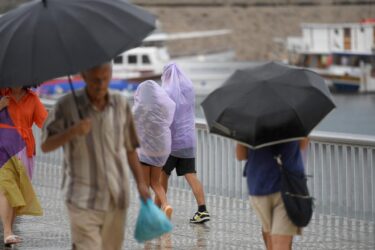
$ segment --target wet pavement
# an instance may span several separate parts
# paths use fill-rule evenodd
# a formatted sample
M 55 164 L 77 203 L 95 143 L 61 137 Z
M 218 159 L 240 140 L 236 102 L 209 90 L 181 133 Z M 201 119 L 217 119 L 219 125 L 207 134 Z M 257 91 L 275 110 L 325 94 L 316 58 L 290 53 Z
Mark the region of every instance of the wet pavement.
M 211 221 L 203 225 L 195 225 L 189 224 L 189 219 L 196 210 L 195 200 L 191 192 L 179 189 L 171 189 L 168 195 L 170 202 L 174 206 L 173 222 L 174 228 L 171 234 L 165 235 L 161 238 L 142 244 L 138 244 L 133 237 L 133 231 L 138 211 L 139 203 L 133 186 L 133 196 L 128 215 L 125 244 L 123 249 L 177 249 L 182 250 L 225 249 L 264 249 L 259 224 L 247 201 L 214 196 L 207 196 L 207 204 L 211 217 Z M 24 242 L 13 249 L 38 250 L 70 249 L 70 239 L 69 226 L 65 209 L 59 187 L 61 179 L 61 168 L 50 165 L 47 161 L 38 164 L 33 180 L 34 185 L 42 204 L 45 213 L 43 217 L 22 217 L 17 219 L 15 232 L 23 237 Z M 339 217 L 315 214 L 311 224 L 304 229 L 303 236 L 296 237 L 293 244 L 293 249 L 356 249 L 375 249 L 375 238 L 374 223 L 356 220 L 351 220 Z M 1 244 L 0 249 L 4 248 Z M 2 230 L 0 235 L 2 239 Z

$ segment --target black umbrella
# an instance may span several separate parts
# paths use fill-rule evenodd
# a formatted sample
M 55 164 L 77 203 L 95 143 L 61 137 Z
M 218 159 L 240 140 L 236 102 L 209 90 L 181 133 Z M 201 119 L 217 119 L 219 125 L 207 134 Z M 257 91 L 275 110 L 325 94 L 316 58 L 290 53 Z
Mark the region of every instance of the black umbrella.
M 308 135 L 312 130 L 335 106 L 328 88 L 323 78 L 311 71 L 274 62 L 270 62 L 257 67 L 237 71 L 219 88 L 214 91 L 203 101 L 202 105 L 210 132 L 234 139 L 255 148 L 287 141 L 299 139 Z
M 7 13 L 0 18 L 0 88 L 38 84 L 50 79 L 66 75 L 70 75 L 110 60 L 124 51 L 139 45 L 145 36 L 149 34 L 155 27 L 155 19 L 153 15 L 123 0 L 34 0 L 19 7 Z

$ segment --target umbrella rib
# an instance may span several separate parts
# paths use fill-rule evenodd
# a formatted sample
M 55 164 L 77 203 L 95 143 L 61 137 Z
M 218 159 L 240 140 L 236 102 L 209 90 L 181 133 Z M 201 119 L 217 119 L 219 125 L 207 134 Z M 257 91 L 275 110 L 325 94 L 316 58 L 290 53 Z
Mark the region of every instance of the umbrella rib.
M 115 22 L 106 16 L 100 15 L 101 13 L 93 9 L 88 7 L 89 8 L 84 8 L 86 11 L 90 11 L 99 17 L 109 22 L 115 27 L 124 32 L 130 37 L 133 38 L 130 40 L 136 40 L 135 37 L 135 32 L 129 32 L 129 30 L 120 25 L 118 24 L 120 23 Z M 82 26 L 85 27 L 85 25 L 79 22 L 77 18 L 75 16 L 74 19 L 75 20 Z M 131 12 L 127 12 L 130 14 L 136 19 L 138 19 L 138 17 L 134 16 Z M 83 8 L 82 6 L 77 5 L 77 8 Z M 93 37 L 91 33 L 90 32 L 86 32 L 92 37 Z M 108 57 L 112 57 L 112 55 L 107 55 Z M 123 52 L 122 50 L 120 51 L 117 52 L 119 53 Z M 131 46 L 136 46 L 136 44 L 135 44 Z M 69 16 L 73 17 L 72 15 Z M 127 45 L 126 47 L 128 47 Z
M 67 72 L 67 74 L 71 74 L 76 73 L 71 71 L 73 71 L 72 68 L 72 62 L 71 58 L 72 59 L 68 52 L 67 47 L 66 47 L 63 39 L 61 35 L 61 32 L 58 31 L 60 31 L 59 26 L 58 26 L 54 15 L 52 19 L 54 20 L 54 21 L 56 29 L 58 30 L 57 35 L 57 36 L 59 39 L 62 47 L 63 47 L 65 51 L 64 55 L 65 54 L 67 59 L 70 63 L 71 64 L 66 66 L 68 67 L 70 72 Z
M 80 70 L 78 69 L 73 69 L 75 68 L 73 65 L 73 59 L 71 55 L 69 55 L 68 51 L 66 48 L 64 40 L 60 32 L 56 32 L 58 33 L 58 36 L 63 48 L 64 48 L 67 56 L 67 58 L 70 63 L 70 65 L 66 65 L 70 68 L 68 74 L 73 74 L 78 72 L 75 72 Z M 112 58 L 111 56 L 107 54 L 105 50 L 100 46 L 100 44 L 90 32 L 87 32 L 87 33 L 91 38 L 98 46 L 97 47 L 101 48 L 102 54 L 103 52 L 110 61 Z M 66 13 L 68 15 L 74 20 L 75 20 L 77 24 L 83 27 L 86 27 L 82 23 L 78 21 L 76 17 L 73 16 Z M 57 24 L 55 17 L 53 19 L 55 23 L 56 28 L 60 31 L 62 31 L 61 30 Z
M 108 54 L 102 47 L 101 45 L 100 47 L 100 43 L 95 37 L 92 33 L 87 30 L 86 31 L 86 32 L 91 38 L 98 46 L 99 47 L 101 48 L 101 51 L 108 57 L 112 57 L 110 56 L 112 55 L 108 55 Z M 80 26 L 85 27 L 85 25 L 80 22 L 79 19 L 76 18 L 71 15 L 73 21 L 74 19 Z M 111 59 L 113 58 L 109 58 Z
M 289 107 L 291 107 L 291 111 L 292 109 L 294 113 L 295 113 L 300 124 L 303 129 L 304 132 L 306 133 L 303 122 L 301 120 L 298 113 L 296 111 L 291 104 L 287 101 L 286 102 Z M 275 89 L 272 88 L 269 84 L 265 83 L 270 90 L 274 92 L 276 96 L 277 96 L 282 100 L 284 100 Z
M 10 50 L 8 49 L 10 45 L 12 40 L 13 40 L 15 35 L 18 32 L 13 32 L 5 46 L 4 53 L 3 61 L 5 61 L 7 57 L 8 53 Z M 21 25 L 28 19 L 26 18 L 22 20 L 17 24 L 16 28 L 15 26 L 15 31 L 16 31 L 21 28 Z M 2 76 L 2 72 L 0 72 L 1 74 Z M 3 69 L 3 67 L 0 68 Z M 10 21 L 9 23 L 11 23 Z M 3 44 L 2 46 L 4 46 Z
M 34 25 L 34 29 L 33 33 L 34 35 L 31 42 L 32 43 L 31 45 L 33 49 L 32 48 L 31 54 L 32 52 L 31 59 L 33 70 L 30 72 L 36 72 L 35 69 L 35 68 L 37 64 L 35 63 L 34 62 L 36 48 L 34 47 L 36 47 L 35 36 L 35 32 L 34 32 L 36 29 L 38 25 Z M 40 15 L 38 15 L 37 20 L 34 22 L 37 24 L 39 23 Z M 37 77 L 32 73 L 31 73 L 32 75 L 31 79 L 35 79 L 35 81 Z M 42 82 L 34 82 L 36 83 L 35 84 L 39 84 Z M 34 84 L 34 83 L 30 83 L 30 84 Z

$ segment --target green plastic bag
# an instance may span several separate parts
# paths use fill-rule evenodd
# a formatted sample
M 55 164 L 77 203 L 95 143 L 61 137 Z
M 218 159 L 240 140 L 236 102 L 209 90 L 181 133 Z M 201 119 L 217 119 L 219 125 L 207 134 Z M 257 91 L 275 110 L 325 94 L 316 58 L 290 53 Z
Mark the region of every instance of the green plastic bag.
M 136 225 L 134 236 L 137 241 L 141 243 L 158 237 L 162 235 L 171 231 L 173 226 L 164 213 L 155 205 L 151 199 L 149 199 L 145 202 L 141 200 L 141 205 L 137 220 Z

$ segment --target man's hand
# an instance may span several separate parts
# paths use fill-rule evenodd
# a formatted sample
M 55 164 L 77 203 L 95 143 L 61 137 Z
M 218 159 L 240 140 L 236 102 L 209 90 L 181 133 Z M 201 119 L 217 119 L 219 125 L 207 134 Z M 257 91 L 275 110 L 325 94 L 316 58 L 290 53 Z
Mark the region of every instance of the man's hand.
M 0 110 L 2 110 L 4 108 L 8 106 L 9 102 L 9 97 L 7 96 L 3 96 L 5 97 L 0 98 Z
M 147 199 L 151 198 L 149 191 L 149 190 L 146 184 L 142 182 L 138 184 L 138 191 L 141 199 L 146 202 Z
M 91 119 L 87 118 L 84 119 L 80 121 L 72 127 L 72 130 L 75 136 L 81 136 L 86 135 L 90 132 L 92 127 L 92 123 Z
M 43 142 L 42 143 L 41 148 L 44 153 L 50 152 L 67 143 L 71 140 L 75 138 L 76 136 L 80 136 L 88 134 L 91 130 L 92 126 L 92 122 L 91 119 L 87 118 L 80 121 L 65 131 L 63 131 L 60 133 L 49 137 Z

